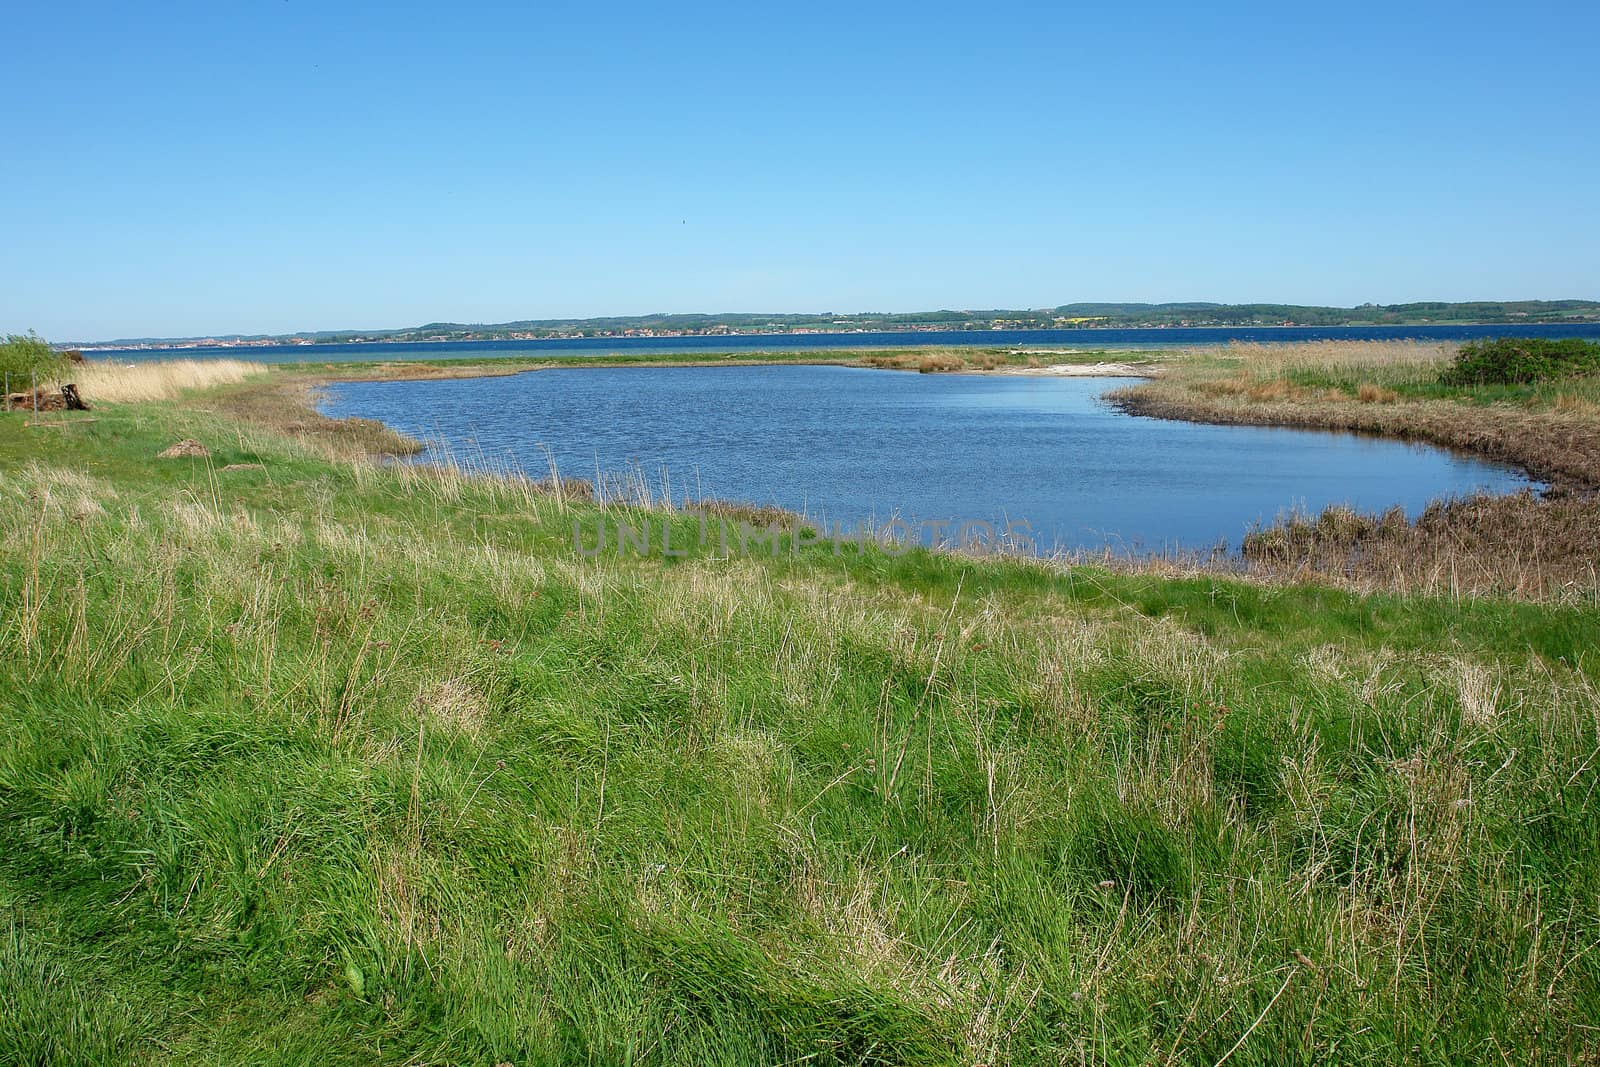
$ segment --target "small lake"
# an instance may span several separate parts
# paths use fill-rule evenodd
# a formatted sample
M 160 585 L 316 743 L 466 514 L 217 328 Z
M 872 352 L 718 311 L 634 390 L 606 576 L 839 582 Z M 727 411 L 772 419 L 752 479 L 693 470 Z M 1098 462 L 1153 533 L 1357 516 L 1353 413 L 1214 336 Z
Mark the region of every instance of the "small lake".
M 712 497 L 787 508 L 848 529 L 863 523 L 1028 523 L 1038 550 L 1110 547 L 1127 551 L 1204 550 L 1223 540 L 1235 548 L 1249 527 L 1296 508 L 1313 512 L 1335 503 L 1377 512 L 1399 504 L 1414 516 L 1432 499 L 1477 491 L 1512 492 L 1535 484 L 1513 469 L 1424 446 L 1329 432 L 1204 425 L 1127 416 L 1106 404 L 1101 396 L 1133 379 L 918 374 L 831 366 L 552 369 L 504 377 L 433 381 L 340 383 L 328 387 L 322 409 L 331 416 L 368 416 L 435 444 L 421 461 L 508 465 L 544 478 L 552 456 L 563 477 L 643 480 L 678 499 Z

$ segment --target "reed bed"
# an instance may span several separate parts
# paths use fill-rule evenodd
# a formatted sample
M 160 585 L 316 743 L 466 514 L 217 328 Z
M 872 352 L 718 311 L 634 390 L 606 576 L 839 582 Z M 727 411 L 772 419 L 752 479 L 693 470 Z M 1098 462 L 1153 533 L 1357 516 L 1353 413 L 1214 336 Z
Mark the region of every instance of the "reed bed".
M 75 368 L 72 375 L 86 401 L 113 403 L 148 402 L 174 399 L 187 392 L 237 384 L 268 373 L 261 364 L 235 359 L 198 360 L 180 359 L 130 364 L 102 361 L 87 362 Z
M 1321 378 L 1333 383 L 1357 386 L 1364 381 L 1387 388 L 1399 385 L 1432 385 L 1457 352 L 1458 345 L 1450 342 L 1389 341 L 1314 341 L 1291 343 L 1231 343 L 1219 357 L 1206 356 L 1236 367 L 1236 373 L 1252 379 Z M 1191 360 L 1203 354 L 1189 353 Z
M 1239 548 L 1243 573 L 1274 580 L 1337 585 L 1362 591 L 1443 597 L 1512 597 L 1534 601 L 1600 606 L 1600 501 L 1588 495 L 1565 495 L 1544 499 L 1526 492 L 1504 497 L 1479 496 L 1435 502 L 1412 522 L 1398 509 L 1380 515 L 1359 513 L 1345 507 L 1332 507 L 1316 515 L 1290 515 L 1246 536 Z

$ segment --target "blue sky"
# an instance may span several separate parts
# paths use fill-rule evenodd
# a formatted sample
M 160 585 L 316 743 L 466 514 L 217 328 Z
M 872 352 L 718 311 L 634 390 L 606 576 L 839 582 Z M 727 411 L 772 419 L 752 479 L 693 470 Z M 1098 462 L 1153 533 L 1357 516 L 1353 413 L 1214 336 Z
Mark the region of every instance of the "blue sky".
M 1600 83 L 1594 76 L 1600 4 L 1339 4 L 1288 12 L 1283 5 L 884 5 L 312 4 L 301 0 L 220 4 L 16 4 L 7 9 L 0 120 L 9 157 L 0 169 L 0 333 L 31 328 L 58 339 L 332 329 L 666 311 L 850 311 L 1049 306 L 1079 300 L 1211 300 L 1349 304 L 1427 299 L 1600 298 Z

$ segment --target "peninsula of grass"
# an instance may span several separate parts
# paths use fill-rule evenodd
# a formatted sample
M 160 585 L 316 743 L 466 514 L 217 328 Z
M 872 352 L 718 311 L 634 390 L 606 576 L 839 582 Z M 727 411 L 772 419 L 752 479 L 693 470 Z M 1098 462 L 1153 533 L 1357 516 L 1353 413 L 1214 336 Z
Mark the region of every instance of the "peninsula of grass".
M 526 481 L 370 461 L 400 443 L 298 407 L 276 384 L 302 376 L 244 371 L 198 390 L 117 403 L 86 389 L 93 415 L 48 427 L 0 414 L 0 1060 L 27 1063 L 1337 1063 L 1586 1062 L 1600 1055 L 1600 605 L 1576 599 L 1376 592 L 875 550 L 586 557 L 572 541 L 602 522 L 667 523 L 692 546 L 696 516 L 592 505 Z M 1372 369 L 1359 382 L 1400 393 L 1408 371 Z M 207 456 L 157 459 L 190 438 Z M 1222 381 L 1270 380 L 1218 362 Z
M 1237 344 L 1177 354 L 1163 363 L 1154 380 L 1121 391 L 1113 399 L 1131 413 L 1204 421 L 1348 430 L 1427 442 L 1520 466 L 1563 489 L 1600 490 L 1600 344 L 1581 342 L 1495 342 L 1495 347 L 1414 342 L 1319 342 L 1274 345 Z M 1527 350 L 1568 354 L 1518 357 Z
M 1600 595 L 1600 378 L 1600 346 L 1588 341 L 1482 341 L 1462 346 L 1405 342 L 1334 342 L 1279 345 L 1234 345 L 1173 355 L 1160 364 L 1151 380 L 1111 393 L 1110 401 L 1132 414 L 1194 421 L 1352 431 L 1437 445 L 1520 468 L 1548 484 L 1546 493 L 1437 502 L 1415 523 L 1398 511 L 1383 515 L 1356 515 L 1343 508 L 1282 521 L 1246 540 L 1242 553 L 1256 575 L 1339 584 L 1358 589 L 1402 589 L 1450 596 L 1465 592 L 1595 601 Z
M 834 365 L 940 373 L 1038 369 L 1044 367 L 1101 363 L 1111 356 L 1119 360 L 1147 361 L 1153 354 L 1137 350 L 1082 349 L 929 345 L 887 349 L 747 350 L 720 352 L 695 351 L 646 353 L 624 352 L 547 357 L 517 355 L 481 357 L 463 356 L 415 360 L 313 361 L 272 365 L 281 373 L 312 376 L 318 380 L 363 380 L 375 378 L 397 380 L 508 375 L 534 370 L 606 367 L 687 367 L 777 365 Z

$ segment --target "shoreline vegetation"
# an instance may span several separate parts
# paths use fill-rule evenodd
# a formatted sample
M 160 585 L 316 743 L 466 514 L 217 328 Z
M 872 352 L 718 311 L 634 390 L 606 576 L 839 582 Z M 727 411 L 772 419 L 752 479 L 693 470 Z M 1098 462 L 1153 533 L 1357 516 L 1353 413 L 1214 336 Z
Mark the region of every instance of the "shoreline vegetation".
M 1335 507 L 1318 516 L 1293 516 L 1246 538 L 1241 553 L 1257 574 L 1347 583 L 1357 589 L 1423 589 L 1435 592 L 1500 592 L 1522 596 L 1595 598 L 1600 539 L 1600 380 L 1592 372 L 1528 382 L 1459 385 L 1448 381 L 1458 346 L 1391 342 L 1341 342 L 1287 346 L 1237 345 L 1164 363 L 1152 379 L 1111 393 L 1109 401 L 1130 414 L 1194 421 L 1357 432 L 1436 445 L 1519 467 L 1551 487 L 1544 493 L 1438 502 L 1414 523 L 1397 513 L 1374 517 Z
M 1159 415 L 1382 432 L 1546 464 L 1554 492 L 1441 504 L 1417 522 L 1333 512 L 1263 530 L 1234 562 L 982 559 L 937 552 L 672 559 L 574 554 L 573 522 L 606 514 L 681 524 L 688 545 L 697 515 L 586 500 L 578 482 L 377 461 L 419 446 L 380 424 L 318 415 L 313 390 L 331 378 L 514 373 L 539 364 L 133 366 L 76 371 L 90 413 L 55 412 L 48 435 L 21 411 L 0 420 L 0 1038 L 0 1060 L 87 1062 L 463 1062 L 1152 1063 L 1175 1064 L 1585 1062 L 1600 1057 L 1600 866 L 1600 586 L 1595 582 L 1600 384 L 1592 374 L 1513 384 L 1441 385 L 1455 346 L 1252 346 L 1138 358 L 1146 378 L 1116 399 Z M 928 350 L 898 369 L 931 373 L 1042 373 L 1100 363 L 1106 355 Z

